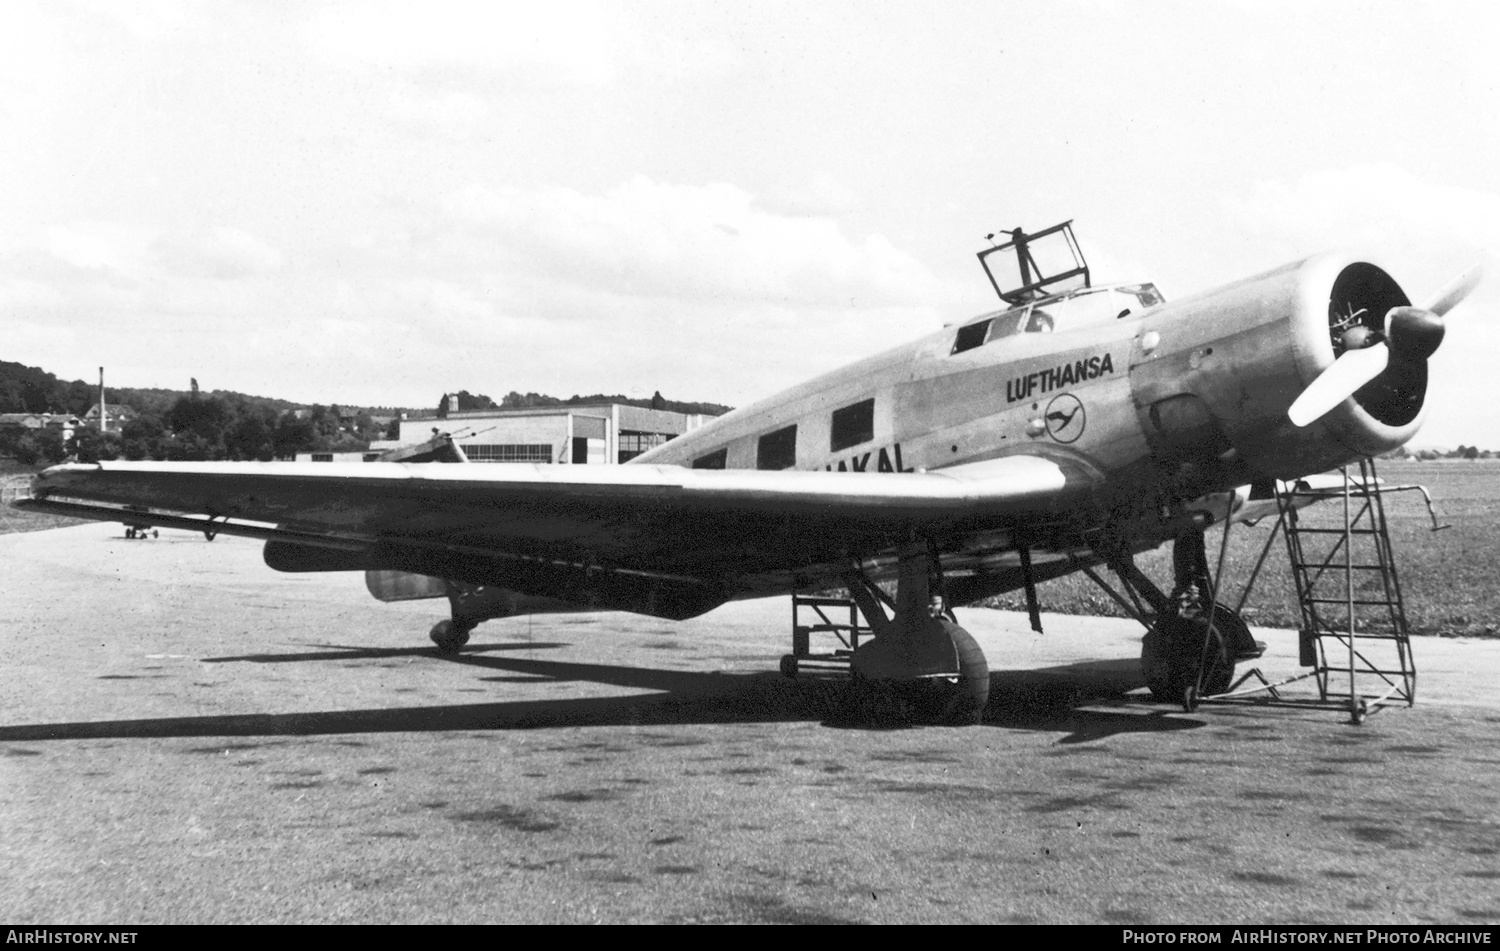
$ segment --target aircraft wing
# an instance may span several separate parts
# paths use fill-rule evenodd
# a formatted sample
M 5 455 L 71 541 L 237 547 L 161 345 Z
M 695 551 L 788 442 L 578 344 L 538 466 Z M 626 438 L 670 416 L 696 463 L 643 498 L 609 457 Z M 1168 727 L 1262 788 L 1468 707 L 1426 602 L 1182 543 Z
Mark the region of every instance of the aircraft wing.
M 1073 458 L 1015 455 L 926 472 L 866 473 L 689 469 L 675 466 L 444 465 L 391 463 L 200 463 L 112 462 L 58 465 L 37 476 L 23 507 L 83 517 L 265 538 L 267 563 L 282 570 L 392 569 L 500 585 L 609 607 L 648 596 L 647 613 L 687 617 L 727 600 L 835 579 L 855 562 L 888 556 L 918 528 L 926 536 L 975 540 L 992 549 L 1011 546 L 1010 532 L 1058 521 L 1102 484 L 1102 474 Z

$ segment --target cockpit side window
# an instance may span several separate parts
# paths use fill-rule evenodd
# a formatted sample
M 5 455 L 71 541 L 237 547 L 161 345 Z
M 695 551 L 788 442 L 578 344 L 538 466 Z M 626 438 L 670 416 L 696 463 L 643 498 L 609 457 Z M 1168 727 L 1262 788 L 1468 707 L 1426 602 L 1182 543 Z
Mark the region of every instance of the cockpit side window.
M 957 354 L 1003 338 L 1023 333 L 1045 333 L 1069 331 L 1135 315 L 1164 302 L 1164 298 L 1151 283 L 1077 290 L 1066 295 L 1049 297 L 1010 310 L 989 315 L 959 328 L 951 353 Z
M 1051 333 L 1054 328 L 1054 319 L 1049 313 L 1039 307 L 1034 306 L 1028 310 L 1023 330 L 1028 333 Z
M 1164 297 L 1153 284 L 1149 283 L 1138 284 L 1121 286 L 1119 290 L 1136 298 L 1141 308 L 1148 308 L 1164 303 Z
M 1025 309 L 1019 309 L 998 316 L 992 321 L 986 342 L 994 341 L 1003 337 L 1010 336 L 1018 332 L 1025 313 Z
M 992 322 L 991 320 L 981 320 L 959 328 L 951 354 L 955 354 L 979 347 L 986 342 L 988 330 Z

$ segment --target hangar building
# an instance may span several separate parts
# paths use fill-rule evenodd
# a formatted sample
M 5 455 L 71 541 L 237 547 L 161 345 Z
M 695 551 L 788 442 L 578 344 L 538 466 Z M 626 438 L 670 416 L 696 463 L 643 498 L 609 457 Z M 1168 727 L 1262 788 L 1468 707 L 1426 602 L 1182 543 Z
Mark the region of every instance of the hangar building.
M 712 417 L 612 403 L 591 405 L 569 405 L 518 409 L 451 412 L 444 418 L 429 416 L 401 420 L 399 439 L 371 444 L 371 451 L 395 449 L 421 444 L 440 432 L 449 434 L 471 463 L 502 462 L 593 464 L 619 464 L 699 426 Z

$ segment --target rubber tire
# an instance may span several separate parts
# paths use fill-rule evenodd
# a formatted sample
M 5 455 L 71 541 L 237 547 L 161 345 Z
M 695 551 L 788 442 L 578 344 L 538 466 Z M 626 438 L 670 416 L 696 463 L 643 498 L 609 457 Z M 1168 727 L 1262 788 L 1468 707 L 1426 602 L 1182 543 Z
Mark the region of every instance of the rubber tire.
M 957 624 L 943 619 L 939 619 L 954 644 L 957 652 L 960 672 L 955 693 L 944 712 L 944 722 L 956 725 L 972 725 L 981 722 L 988 702 L 990 689 L 990 675 L 986 656 L 971 634 Z
M 910 680 L 866 679 L 853 673 L 842 699 L 842 720 L 882 728 L 898 728 L 916 725 L 970 726 L 981 722 L 989 694 L 990 679 L 987 661 L 983 651 L 971 635 L 959 625 L 945 619 L 936 619 L 955 646 L 959 665 L 959 677 L 932 677 Z
M 436 646 L 439 654 L 448 655 L 455 654 L 469 641 L 470 629 L 456 624 L 450 620 L 443 620 L 434 625 L 429 634 L 430 638 Z
M 1157 702 L 1181 704 L 1186 690 L 1199 684 L 1199 666 L 1202 655 L 1205 629 L 1209 632 L 1210 641 L 1206 660 L 1207 668 L 1198 697 L 1209 697 L 1226 692 L 1233 681 L 1234 663 L 1227 651 L 1224 639 L 1217 624 L 1210 627 L 1204 618 L 1188 620 L 1168 616 L 1159 620 L 1142 639 L 1141 669 L 1153 697 Z

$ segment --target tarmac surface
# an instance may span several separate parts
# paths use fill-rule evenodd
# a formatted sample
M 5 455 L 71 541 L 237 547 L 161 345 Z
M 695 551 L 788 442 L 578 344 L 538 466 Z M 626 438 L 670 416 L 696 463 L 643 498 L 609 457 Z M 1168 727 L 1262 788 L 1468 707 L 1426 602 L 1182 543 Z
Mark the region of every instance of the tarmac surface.
M 1191 714 L 1146 700 L 1137 670 L 1140 630 L 1133 622 L 1048 616 L 1040 637 L 1017 614 L 959 610 L 991 661 L 993 690 L 984 724 L 968 728 L 851 729 L 830 716 L 839 685 L 775 673 L 790 638 L 787 599 L 736 604 L 681 624 L 621 614 L 543 616 L 485 623 L 459 657 L 437 657 L 425 634 L 447 611 L 442 600 L 383 606 L 366 595 L 359 575 L 277 575 L 261 563 L 259 543 L 170 532 L 139 542 L 104 524 L 0 537 L 0 919 L 13 923 L 296 922 L 970 922 L 1475 924 L 1500 922 L 1500 641 L 1417 640 L 1418 705 L 1384 708 L 1356 727 L 1344 711 L 1312 705 L 1309 681 L 1287 688 L 1288 703 L 1209 703 Z M 1295 635 L 1271 630 L 1261 668 L 1273 679 L 1297 674 Z

